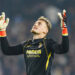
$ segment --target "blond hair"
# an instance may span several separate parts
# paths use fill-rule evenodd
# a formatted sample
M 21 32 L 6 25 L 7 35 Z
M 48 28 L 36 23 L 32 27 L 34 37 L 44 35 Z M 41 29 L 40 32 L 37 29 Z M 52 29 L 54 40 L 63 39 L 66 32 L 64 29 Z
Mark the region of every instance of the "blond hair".
M 42 15 L 39 19 L 38 17 L 38 20 L 43 20 L 47 23 L 48 31 L 49 29 L 49 32 L 52 27 L 51 23 L 48 19 L 43 16 Z

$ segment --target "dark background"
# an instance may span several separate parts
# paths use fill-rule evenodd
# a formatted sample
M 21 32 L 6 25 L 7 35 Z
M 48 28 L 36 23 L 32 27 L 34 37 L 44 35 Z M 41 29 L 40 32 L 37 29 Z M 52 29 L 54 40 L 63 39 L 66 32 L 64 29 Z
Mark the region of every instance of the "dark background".
M 69 37 L 70 43 L 69 52 L 66 54 L 59 55 L 55 54 L 55 58 L 53 62 L 52 73 L 52 75 L 75 75 L 75 20 L 74 22 L 75 18 L 75 0 L 0 0 L 0 15 L 3 10 L 6 14 L 7 15 L 5 16 L 10 18 L 9 26 L 8 24 L 7 30 L 8 40 L 10 44 L 11 45 L 15 45 L 20 43 L 26 40 L 32 39 L 32 33 L 31 35 L 30 30 L 34 23 L 40 16 L 44 16 L 48 18 L 51 22 L 52 23 L 52 27 L 51 31 L 48 35 L 47 37 L 53 38 L 53 39 L 59 43 L 61 42 L 61 31 L 60 24 L 57 14 L 57 12 L 61 11 L 60 12 L 64 9 L 68 10 L 67 11 L 67 24 L 69 32 Z M 2 50 L 1 52 L 1 47 L 0 49 L 0 75 L 26 75 L 25 68 L 24 60 L 23 55 L 15 56 L 7 56 L 3 55 Z

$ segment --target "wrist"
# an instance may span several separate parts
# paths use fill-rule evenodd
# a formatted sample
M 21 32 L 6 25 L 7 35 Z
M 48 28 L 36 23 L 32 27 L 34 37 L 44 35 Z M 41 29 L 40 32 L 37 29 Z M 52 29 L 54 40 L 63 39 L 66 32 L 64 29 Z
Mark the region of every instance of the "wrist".
M 67 27 L 63 27 L 65 28 L 62 28 L 62 36 L 68 36 L 68 31 Z
M 6 34 L 6 30 L 0 30 L 0 37 L 6 37 L 7 35 Z

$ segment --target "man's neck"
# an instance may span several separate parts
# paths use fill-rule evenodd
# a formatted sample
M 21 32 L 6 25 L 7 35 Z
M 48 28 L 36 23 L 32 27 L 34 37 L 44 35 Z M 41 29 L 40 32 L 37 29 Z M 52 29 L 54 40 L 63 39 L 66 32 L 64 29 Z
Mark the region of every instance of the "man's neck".
M 33 40 L 36 39 L 40 39 L 45 37 L 47 35 L 45 34 L 34 34 L 33 36 Z

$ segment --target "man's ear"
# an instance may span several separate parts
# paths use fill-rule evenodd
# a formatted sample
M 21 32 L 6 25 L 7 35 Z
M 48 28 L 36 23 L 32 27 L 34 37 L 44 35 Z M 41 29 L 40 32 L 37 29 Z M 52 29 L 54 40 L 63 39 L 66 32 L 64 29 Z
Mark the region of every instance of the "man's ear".
M 46 31 L 48 34 L 48 29 Z
M 42 33 L 46 34 L 48 33 L 48 29 L 45 29 L 47 30 Z
M 48 27 L 45 32 L 48 33 Z

